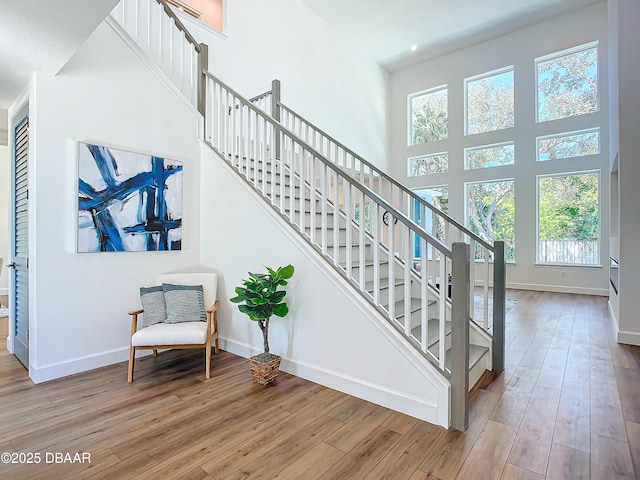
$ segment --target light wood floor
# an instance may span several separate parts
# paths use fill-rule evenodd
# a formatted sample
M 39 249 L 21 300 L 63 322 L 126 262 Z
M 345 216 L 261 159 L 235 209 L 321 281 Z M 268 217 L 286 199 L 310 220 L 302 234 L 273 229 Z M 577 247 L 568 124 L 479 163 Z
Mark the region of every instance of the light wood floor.
M 138 361 L 135 382 L 127 385 L 125 363 L 35 386 L 29 381 L 22 366 L 0 345 L 0 452 L 38 452 L 43 456 L 40 465 L 0 465 L 0 478 L 15 479 L 232 479 L 411 479 L 590 479 L 599 480 L 635 478 L 634 470 L 640 474 L 640 349 L 614 343 L 604 298 L 573 295 L 510 291 L 508 296 L 521 298 L 519 304 L 508 313 L 506 372 L 489 385 L 478 390 L 473 400 L 469 430 L 465 433 L 446 430 L 283 373 L 275 385 L 266 388 L 252 383 L 245 360 L 225 352 L 214 358 L 212 379 L 204 382 L 204 366 L 200 352 L 170 352 Z M 45 452 L 90 452 L 91 464 L 45 464 Z

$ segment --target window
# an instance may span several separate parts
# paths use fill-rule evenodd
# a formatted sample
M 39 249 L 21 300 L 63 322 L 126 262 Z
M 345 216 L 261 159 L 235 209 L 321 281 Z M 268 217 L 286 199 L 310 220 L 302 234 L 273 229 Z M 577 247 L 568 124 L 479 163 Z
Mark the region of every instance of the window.
M 409 145 L 414 145 L 427 143 L 448 138 L 448 91 L 446 86 L 442 86 L 422 93 L 409 96 L 410 122 L 410 132 Z
M 539 263 L 599 265 L 599 171 L 586 172 L 538 177 L 538 252 L 537 259 Z
M 445 231 L 446 225 L 441 217 L 433 215 L 430 209 L 425 207 L 423 212 L 421 203 L 417 200 L 413 200 L 413 218 L 416 223 L 422 226 L 427 232 L 444 241 Z M 431 187 L 414 191 L 417 195 L 445 213 L 448 213 L 448 185 Z M 414 235 L 414 258 L 420 258 L 421 254 L 421 244 L 419 235 Z M 432 259 L 432 249 L 431 245 L 427 245 L 427 258 Z
M 486 182 L 470 183 L 465 184 L 467 203 L 467 218 L 468 228 L 484 240 L 492 244 L 496 240 L 505 242 L 505 257 L 507 262 L 513 262 L 515 257 L 514 224 L 514 182 L 511 178 L 506 180 Z M 476 253 L 476 260 L 483 258 Z
M 465 134 L 470 135 L 509 128 L 514 126 L 514 79 L 513 66 L 499 71 L 492 72 L 465 80 L 466 116 L 466 125 Z
M 491 167 L 512 164 L 514 163 L 514 142 L 465 149 L 465 169 L 474 169 Z
M 568 158 L 599 154 L 600 152 L 599 128 L 576 132 L 564 133 L 537 138 L 537 156 L 538 161 L 556 160 Z
M 439 173 L 443 173 L 448 171 L 448 156 L 446 152 L 429 155 L 416 157 L 412 157 L 408 159 L 408 171 L 407 175 L 411 177 Z
M 542 122 L 586 114 L 598 111 L 598 48 L 596 43 L 544 57 L 536 60 L 537 76 L 537 121 Z

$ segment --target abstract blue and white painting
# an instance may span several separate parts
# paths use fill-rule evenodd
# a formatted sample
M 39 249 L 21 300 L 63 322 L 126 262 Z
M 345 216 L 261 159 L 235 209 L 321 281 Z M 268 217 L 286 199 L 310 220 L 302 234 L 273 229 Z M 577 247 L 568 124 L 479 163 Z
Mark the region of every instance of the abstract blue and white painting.
M 165 251 L 181 249 L 182 233 L 182 162 L 168 159 L 85 143 L 79 143 L 78 168 L 78 252 L 135 251 Z

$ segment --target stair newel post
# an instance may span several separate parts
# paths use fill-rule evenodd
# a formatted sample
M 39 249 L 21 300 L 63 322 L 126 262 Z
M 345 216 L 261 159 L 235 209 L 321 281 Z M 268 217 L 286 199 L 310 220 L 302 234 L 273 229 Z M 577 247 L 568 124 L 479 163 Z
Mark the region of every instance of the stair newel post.
M 451 349 L 449 353 L 451 357 L 451 427 L 460 431 L 466 431 L 468 427 L 469 379 L 469 338 L 470 300 L 469 291 L 471 287 L 470 278 L 470 266 L 471 258 L 469 245 L 461 242 L 455 242 L 452 246 L 452 260 L 451 329 Z
M 197 99 L 198 110 L 205 118 L 205 126 L 206 124 L 206 73 L 208 70 L 208 63 L 209 59 L 208 50 L 208 45 L 203 43 L 199 43 L 198 60 L 198 101 Z
M 492 369 L 500 373 L 504 370 L 505 358 L 505 303 L 506 275 L 504 241 L 494 241 L 494 260 L 493 283 L 493 336 Z
M 271 103 L 271 116 L 279 125 L 281 120 L 280 104 L 281 100 L 281 82 L 277 79 L 272 80 Z M 280 133 L 276 130 L 275 147 L 275 159 L 281 159 L 280 142 Z

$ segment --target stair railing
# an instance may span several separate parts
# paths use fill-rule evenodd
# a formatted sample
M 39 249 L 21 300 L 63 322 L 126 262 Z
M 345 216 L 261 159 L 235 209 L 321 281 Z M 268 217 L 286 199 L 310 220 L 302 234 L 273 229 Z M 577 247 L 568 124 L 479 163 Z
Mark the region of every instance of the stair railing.
M 272 118 L 208 73 L 208 53 L 206 44 L 198 44 L 164 0 L 121 0 L 111 15 L 126 32 L 164 72 L 205 118 L 205 140 L 255 189 L 322 255 L 412 344 L 451 381 L 451 426 L 464 431 L 468 425 L 469 289 L 469 246 L 462 243 L 454 243 L 449 247 L 371 189 L 348 175 L 309 144 L 299 139 L 280 124 L 279 82 L 268 92 L 252 100 L 271 112 Z M 439 317 L 436 326 L 430 328 L 429 307 L 434 295 L 438 300 Z M 451 320 L 451 366 L 447 367 L 445 352 L 447 318 Z M 422 255 L 416 260 L 411 253 L 412 240 L 420 242 Z M 455 276 L 450 297 L 446 280 L 452 272 Z M 416 320 L 413 301 L 417 295 L 420 309 Z M 383 269 L 390 281 L 386 287 L 380 280 Z M 400 279 L 401 292 L 396 296 L 396 279 Z M 433 249 L 433 258 L 427 258 L 427 249 Z
M 492 245 L 465 226 L 369 162 L 282 103 L 280 99 L 280 82 L 276 79 L 272 83 L 272 90 L 256 98 L 270 100 L 257 102 L 256 105 L 268 112 L 290 131 L 312 147 L 333 163 L 387 200 L 407 217 L 415 221 L 426 231 L 435 233 L 436 238 L 450 247 L 457 241 L 469 243 L 474 260 L 470 267 L 471 287 L 469 291 L 471 308 L 469 317 L 493 337 L 492 368 L 497 371 L 504 370 L 504 348 L 506 271 L 505 267 L 504 242 L 497 241 Z M 476 283 L 481 286 L 478 292 L 475 287 Z M 266 103 L 268 109 L 263 108 Z
M 463 253 L 453 262 L 451 248 L 429 233 L 368 187 L 349 175 L 310 145 L 303 141 L 266 113 L 209 73 L 207 73 L 206 139 L 217 152 L 318 252 L 411 343 L 451 381 L 453 391 L 457 392 L 465 382 L 450 375 L 463 353 L 451 352 L 452 368 L 448 368 L 445 361 L 446 323 L 460 315 L 459 311 L 469 310 L 468 290 L 459 298 L 448 299 L 447 283 L 442 281 L 437 289 L 433 280 L 447 278 L 465 258 Z M 438 299 L 439 318 L 437 329 L 429 325 L 429 305 L 434 297 Z M 420 243 L 422 256 L 415 262 L 411 242 L 417 238 Z M 466 319 L 463 326 L 452 326 L 452 335 L 462 335 L 469 325 Z M 427 251 L 438 252 L 438 262 L 427 259 Z M 458 376 L 463 369 L 468 386 L 468 363 L 464 369 L 457 368 Z M 464 287 L 453 288 L 454 295 L 459 296 Z M 379 278 L 386 276 L 390 285 L 383 285 Z M 463 276 L 453 281 L 454 285 L 465 281 Z M 468 358 L 468 341 L 464 349 Z M 388 222 L 383 222 L 386 211 Z M 437 343 L 437 349 L 429 348 Z M 445 308 L 450 301 L 451 309 Z
M 205 84 L 202 72 L 208 70 L 208 46 L 195 40 L 168 4 L 161 0 L 121 0 L 110 14 L 128 34 L 161 69 L 192 105 L 203 115 L 205 110 Z

